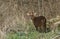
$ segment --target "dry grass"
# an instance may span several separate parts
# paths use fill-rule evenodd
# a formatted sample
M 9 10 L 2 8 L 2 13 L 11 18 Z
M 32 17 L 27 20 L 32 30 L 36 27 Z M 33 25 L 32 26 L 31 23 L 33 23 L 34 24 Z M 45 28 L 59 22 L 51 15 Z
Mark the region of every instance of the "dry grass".
M 40 0 L 39 1 L 35 0 L 31 1 L 33 0 L 0 0 L 0 39 L 6 39 L 7 36 L 8 39 L 48 39 L 52 37 L 50 36 L 54 37 L 56 35 L 56 31 L 54 34 L 54 32 L 44 33 L 44 36 L 43 33 L 40 33 L 36 31 L 34 26 L 32 22 L 31 22 L 29 18 L 26 14 L 27 12 L 28 14 L 30 10 L 34 10 L 35 13 L 37 13 L 37 16 L 42 15 L 43 15 L 47 18 L 48 21 L 47 24 L 47 26 L 52 24 L 53 23 L 54 24 L 56 24 L 57 25 L 60 20 L 60 16 L 59 18 L 60 14 L 60 10 L 59 12 L 60 8 L 60 0 L 54 0 L 56 1 L 52 0 L 42 0 L 44 1 Z M 52 22 L 51 24 L 48 23 L 48 22 Z M 21 37 L 19 37 L 19 34 L 20 34 Z M 49 21 L 48 19 L 50 19 Z M 58 15 L 59 15 L 59 16 L 58 17 Z M 51 35 L 51 33 L 52 33 L 52 34 Z M 23 36 L 21 36 L 21 35 L 22 35 Z M 15 37 L 16 37 L 17 38 L 15 38 Z M 18 33 L 18 32 L 19 32 L 19 33 Z

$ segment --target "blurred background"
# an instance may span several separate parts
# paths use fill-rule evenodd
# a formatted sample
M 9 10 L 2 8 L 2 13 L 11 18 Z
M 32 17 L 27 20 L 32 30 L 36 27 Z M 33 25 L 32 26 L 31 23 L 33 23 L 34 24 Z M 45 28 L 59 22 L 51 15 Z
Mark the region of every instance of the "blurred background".
M 59 37 L 60 33 L 60 27 L 59 29 L 60 25 L 60 0 L 0 0 L 0 39 L 59 39 L 60 35 Z M 35 11 L 33 12 L 38 14 L 35 16 L 41 16 L 41 15 L 46 17 L 47 21 L 46 25 L 47 23 L 47 27 L 50 27 L 48 28 L 52 27 L 52 30 L 50 32 L 46 33 L 40 33 L 37 31 L 36 31 L 34 26 L 30 18 L 29 17 L 28 15 L 27 17 L 27 13 L 29 13 L 29 11 Z M 53 31 L 56 30 L 54 31 L 56 32 L 51 32 Z M 54 37 L 58 36 L 57 37 L 57 38 Z M 55 26 L 55 29 L 54 28 Z

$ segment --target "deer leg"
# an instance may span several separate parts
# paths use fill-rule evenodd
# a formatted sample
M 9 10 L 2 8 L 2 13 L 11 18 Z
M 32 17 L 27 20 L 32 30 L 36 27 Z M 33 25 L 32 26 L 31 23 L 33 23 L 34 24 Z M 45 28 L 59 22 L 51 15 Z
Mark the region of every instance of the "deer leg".
M 46 32 L 46 27 L 42 25 L 41 28 L 41 32 Z
M 47 32 L 46 24 L 43 25 L 44 31 L 45 32 Z
M 36 27 L 37 32 L 38 31 L 38 27 Z
M 35 27 L 38 32 L 38 27 L 36 25 Z
M 45 25 L 44 30 L 45 33 L 47 30 Z

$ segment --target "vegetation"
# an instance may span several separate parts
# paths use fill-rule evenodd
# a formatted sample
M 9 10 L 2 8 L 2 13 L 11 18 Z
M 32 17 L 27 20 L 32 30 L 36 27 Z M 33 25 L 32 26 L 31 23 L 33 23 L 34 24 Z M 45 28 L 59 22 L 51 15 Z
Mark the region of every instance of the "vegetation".
M 58 30 L 57 32 L 53 32 L 43 33 L 37 32 L 35 29 L 34 31 L 32 30 L 30 32 L 26 33 L 24 32 L 12 33 L 7 34 L 7 39 L 54 39 L 56 36 L 59 36 L 60 32 L 58 34 Z M 29 28 L 31 29 L 33 28 Z M 59 31 L 60 31 L 60 30 L 59 29 Z M 58 38 L 59 38 L 60 37 L 58 37 Z
M 59 28 L 60 24 L 59 26 L 60 22 L 60 0 L 0 0 L 0 39 L 51 39 L 55 37 L 56 36 L 60 37 L 60 26 Z M 41 15 L 45 16 L 47 20 L 47 27 L 53 26 L 54 25 L 57 26 L 57 28 L 55 32 L 50 31 L 50 32 L 45 33 L 41 33 L 35 30 L 35 28 L 32 22 L 29 17 L 30 16 L 25 15 L 28 13 L 30 12 L 28 11 L 35 11 L 33 12 L 38 14 L 35 16 L 40 16 Z M 53 28 L 54 28 L 55 27 L 53 27 Z M 57 38 L 56 37 L 56 39 L 57 39 Z M 52 25 L 52 24 L 53 24 L 53 25 Z

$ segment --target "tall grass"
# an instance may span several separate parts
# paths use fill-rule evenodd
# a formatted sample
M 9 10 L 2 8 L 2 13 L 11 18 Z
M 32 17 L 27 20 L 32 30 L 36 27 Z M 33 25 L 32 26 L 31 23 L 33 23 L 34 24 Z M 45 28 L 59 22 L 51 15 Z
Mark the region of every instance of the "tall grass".
M 46 33 L 41 33 L 37 31 L 35 29 L 33 29 L 34 27 L 32 27 L 34 25 L 28 24 L 30 27 L 29 27 L 29 30 L 28 33 L 25 33 L 25 32 L 9 33 L 7 34 L 7 37 L 6 37 L 7 39 L 53 39 L 54 37 L 59 35 L 58 33 L 55 32 L 52 32 L 51 31 Z M 60 26 L 60 25 L 59 25 Z M 59 29 L 60 29 L 60 28 Z M 59 31 L 60 31 L 60 30 Z

